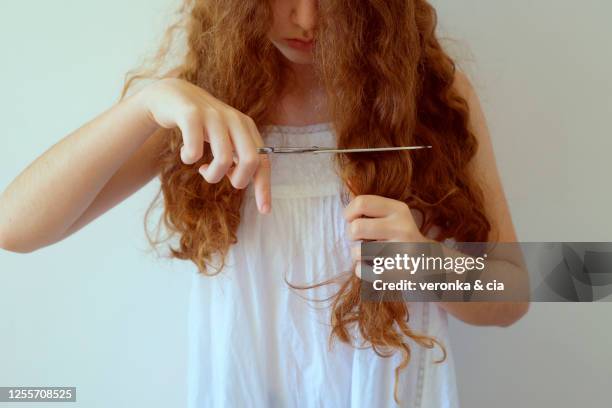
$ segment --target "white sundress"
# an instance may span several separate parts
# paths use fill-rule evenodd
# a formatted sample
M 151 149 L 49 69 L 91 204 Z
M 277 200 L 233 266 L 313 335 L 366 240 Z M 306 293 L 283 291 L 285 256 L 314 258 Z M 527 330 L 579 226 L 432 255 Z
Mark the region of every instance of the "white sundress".
M 201 275 L 192 263 L 190 269 L 193 273 L 189 307 L 188 408 L 253 407 L 257 408 L 294 407 L 398 407 L 393 398 L 394 371 L 401 359 L 399 352 L 389 358 L 378 357 L 371 349 L 357 349 L 336 340 L 330 352 L 328 345 L 330 331 L 329 302 L 313 302 L 306 299 L 324 299 L 336 292 L 337 285 L 328 285 L 303 291 L 295 291 L 288 287 L 283 277 L 295 285 L 304 285 L 322 281 L 351 268 L 350 242 L 346 236 L 347 224 L 343 217 L 340 196 L 340 180 L 333 170 L 330 154 L 270 154 L 272 170 L 272 213 L 261 215 L 257 210 L 252 184 L 246 189 L 237 244 L 231 248 L 223 272 L 213 277 Z M 409 305 L 411 329 L 437 337 L 445 346 L 448 354 L 444 363 L 434 364 L 442 355 L 440 348 L 426 349 L 413 343 L 410 364 L 400 375 L 399 392 L 401 407 L 422 408 L 459 407 L 452 353 L 448 336 L 447 314 L 434 303 L 413 303 Z M 266 144 L 274 146 L 335 145 L 335 134 L 330 123 L 305 126 L 267 126 L 261 131 Z

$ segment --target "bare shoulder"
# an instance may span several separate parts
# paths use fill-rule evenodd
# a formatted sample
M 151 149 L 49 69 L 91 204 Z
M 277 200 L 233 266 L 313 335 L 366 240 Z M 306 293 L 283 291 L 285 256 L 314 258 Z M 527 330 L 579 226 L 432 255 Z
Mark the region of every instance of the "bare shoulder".
M 492 139 L 479 97 L 474 87 L 466 74 L 457 68 L 453 86 L 466 101 L 469 108 L 469 128 L 477 140 L 478 146 L 476 154 L 468 165 L 468 169 L 479 183 L 483 191 L 485 199 L 485 210 L 489 216 L 492 226 L 491 235 L 501 242 L 516 242 L 516 234 L 496 161 Z
M 178 66 L 171 69 L 163 75 L 163 77 L 170 78 L 178 78 L 182 75 L 183 71 L 183 67 L 182 66 Z
M 475 92 L 472 84 L 468 77 L 464 72 L 457 68 L 455 72 L 453 86 L 461 95 L 465 97 L 469 95 L 470 93 Z

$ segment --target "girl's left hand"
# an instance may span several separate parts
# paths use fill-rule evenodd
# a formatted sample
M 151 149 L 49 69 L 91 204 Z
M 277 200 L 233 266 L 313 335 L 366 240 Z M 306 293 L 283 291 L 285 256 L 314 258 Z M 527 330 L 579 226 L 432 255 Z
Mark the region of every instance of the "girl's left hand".
M 350 240 L 354 241 L 361 240 L 368 240 L 398 242 L 410 242 L 419 243 L 431 242 L 431 240 L 423 236 L 416 224 L 409 207 L 406 203 L 378 195 L 360 195 L 353 198 L 344 210 L 344 217 L 348 224 L 347 232 Z M 361 258 L 360 245 L 355 245 L 351 251 L 353 263 L 357 263 L 355 270 L 355 274 L 360 277 L 359 265 Z

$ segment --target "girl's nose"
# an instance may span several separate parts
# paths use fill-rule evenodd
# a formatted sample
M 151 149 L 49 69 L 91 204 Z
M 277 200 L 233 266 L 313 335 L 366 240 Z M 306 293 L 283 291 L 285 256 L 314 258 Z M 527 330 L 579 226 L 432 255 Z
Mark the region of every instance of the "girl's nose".
M 292 19 L 293 23 L 301 27 L 304 31 L 308 33 L 309 38 L 311 37 L 317 22 L 317 18 L 318 0 L 296 0 L 292 12 Z

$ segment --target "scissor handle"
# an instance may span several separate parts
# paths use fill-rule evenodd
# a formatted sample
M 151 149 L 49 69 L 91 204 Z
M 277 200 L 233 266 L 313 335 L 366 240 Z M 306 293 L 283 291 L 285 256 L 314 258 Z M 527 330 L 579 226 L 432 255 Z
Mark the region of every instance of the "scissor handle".
M 308 147 L 273 147 L 265 146 L 263 147 L 258 147 L 257 150 L 258 153 L 297 153 L 312 152 L 316 151 L 320 148 L 316 146 Z

